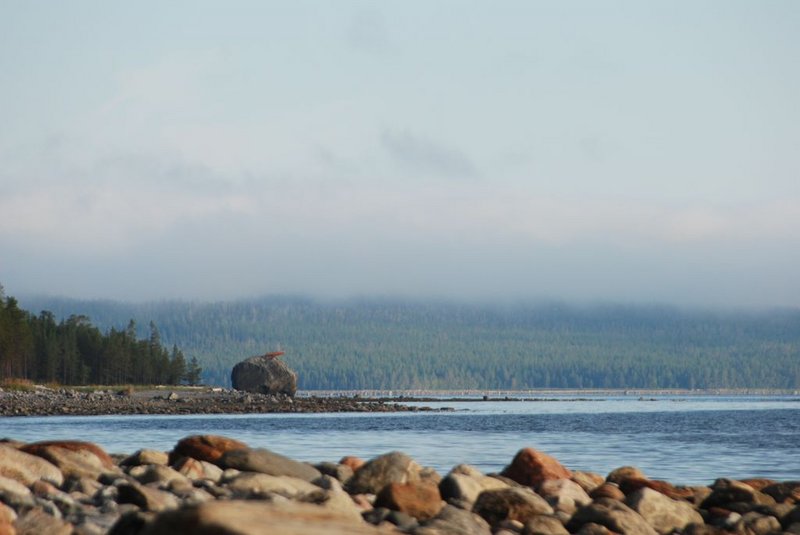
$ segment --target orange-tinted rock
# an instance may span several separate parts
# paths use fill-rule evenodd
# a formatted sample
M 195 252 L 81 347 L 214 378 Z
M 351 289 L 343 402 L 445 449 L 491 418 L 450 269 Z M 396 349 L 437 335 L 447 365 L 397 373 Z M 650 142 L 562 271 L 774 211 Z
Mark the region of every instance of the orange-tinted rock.
M 606 481 L 610 483 L 620 484 L 623 479 L 641 479 L 645 480 L 648 479 L 646 475 L 637 468 L 630 466 L 624 466 L 615 469 L 606 476 Z
M 227 437 L 212 435 L 193 435 L 185 438 L 179 441 L 169 455 L 169 464 L 171 465 L 182 457 L 190 457 L 198 460 L 216 463 L 226 452 L 241 449 L 246 449 L 249 447 L 242 442 Z
M 365 464 L 365 461 L 357 457 L 351 456 L 345 456 L 337 463 L 349 467 L 354 472 L 356 471 Z
M 500 474 L 520 484 L 536 488 L 543 481 L 550 479 L 571 479 L 572 473 L 553 457 L 532 448 L 524 448 L 517 453 L 511 463 Z
M 743 479 L 739 481 L 748 485 L 757 491 L 762 491 L 766 487 L 777 483 L 773 480 L 762 478 L 752 478 L 748 479 Z
M 28 444 L 20 448 L 21 451 L 31 454 L 46 458 L 42 453 L 50 447 L 55 447 L 74 452 L 87 452 L 92 454 L 99 459 L 104 468 L 112 469 L 115 465 L 113 459 L 99 446 L 91 442 L 79 441 L 57 441 L 45 441 Z
M 442 508 L 443 504 L 438 487 L 434 484 L 423 482 L 412 482 L 410 483 L 391 483 L 383 488 L 376 498 L 375 507 L 383 507 L 402 512 L 420 520 L 425 520 L 435 517 Z
M 12 524 L 16 520 L 17 516 L 16 512 L 10 507 L 1 502 L 0 503 L 0 525 L 5 524 Z
M 608 498 L 622 501 L 625 499 L 625 495 L 616 484 L 609 483 L 604 483 L 596 488 L 591 492 L 589 494 L 592 499 L 595 500 L 602 498 Z

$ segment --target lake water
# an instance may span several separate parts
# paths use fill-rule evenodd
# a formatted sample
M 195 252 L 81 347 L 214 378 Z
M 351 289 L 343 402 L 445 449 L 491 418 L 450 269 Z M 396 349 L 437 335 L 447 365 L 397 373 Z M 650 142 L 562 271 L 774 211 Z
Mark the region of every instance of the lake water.
M 170 450 L 177 440 L 192 434 L 221 434 L 304 461 L 335 461 L 347 454 L 367 458 L 394 450 L 406 452 L 421 464 L 431 466 L 444 473 L 458 463 L 469 463 L 486 472 L 500 471 L 520 448 L 530 446 L 551 454 L 569 468 L 604 473 L 623 465 L 636 465 L 650 477 L 682 484 L 708 484 L 718 477 L 766 477 L 781 480 L 800 480 L 800 396 L 657 396 L 644 399 L 626 396 L 580 396 L 581 400 L 563 396 L 550 401 L 489 401 L 417 403 L 426 406 L 454 408 L 453 412 L 415 413 L 353 414 L 46 417 L 0 418 L 0 436 L 29 441 L 52 439 L 78 439 L 94 441 L 111 452 L 130 453 L 140 448 Z

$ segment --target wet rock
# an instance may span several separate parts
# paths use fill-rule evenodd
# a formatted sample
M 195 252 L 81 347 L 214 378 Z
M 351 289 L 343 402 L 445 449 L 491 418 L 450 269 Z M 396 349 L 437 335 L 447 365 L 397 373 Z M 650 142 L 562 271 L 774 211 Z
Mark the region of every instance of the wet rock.
M 352 494 L 377 494 L 387 485 L 391 483 L 403 483 L 419 481 L 422 467 L 407 455 L 400 452 L 392 452 L 372 459 L 359 469 L 346 484 L 347 491 Z
M 288 476 L 309 481 L 316 479 L 321 476 L 320 472 L 311 465 L 293 460 L 263 448 L 243 449 L 228 451 L 219 459 L 218 464 L 223 468 L 233 468 L 238 470 L 256 472 L 276 476 Z
M 219 460 L 226 452 L 241 449 L 246 449 L 249 447 L 242 442 L 222 436 L 210 435 L 197 435 L 187 437 L 179 441 L 169 455 L 169 464 L 173 465 L 182 457 L 189 457 L 201 461 L 207 461 L 216 464 Z
M 44 534 L 51 535 L 70 535 L 73 529 L 72 525 L 47 513 L 42 508 L 38 507 L 28 511 L 14 522 L 14 527 L 16 531 L 17 535 L 40 535 Z
M 481 517 L 468 511 L 448 505 L 441 510 L 437 516 L 423 523 L 413 531 L 413 535 L 491 535 L 491 530 L 487 522 Z
M 514 520 L 525 523 L 538 515 L 552 515 L 554 511 L 550 505 L 540 496 L 528 488 L 506 488 L 483 491 L 478 497 L 472 510 L 486 520 L 491 526 L 495 526 L 504 520 Z
M 521 532 L 521 535 L 569 535 L 569 533 L 558 518 L 554 516 L 544 515 L 538 515 L 529 520 L 525 525 Z
M 642 516 L 657 532 L 663 535 L 682 530 L 690 524 L 695 523 L 703 524 L 703 517 L 687 502 L 672 499 L 661 493 L 645 487 L 630 494 L 626 500 L 627 505 Z
M 369 524 L 314 505 L 293 503 L 274 504 L 265 502 L 232 500 L 210 502 L 194 507 L 185 508 L 160 514 L 144 529 L 141 535 L 173 535 L 177 533 L 191 533 L 195 535 L 262 535 L 267 532 L 288 535 L 307 535 L 323 533 L 330 535 L 374 535 L 393 532 L 393 530 L 383 530 Z
M 233 389 L 263 394 L 282 394 L 294 397 L 297 389 L 297 375 L 282 360 L 265 356 L 255 356 L 236 364 L 232 369 L 231 380 Z
M 57 467 L 48 461 L 39 457 L 19 450 L 13 447 L 4 444 L 0 444 L 0 476 L 14 479 L 27 486 L 31 485 L 35 481 L 41 479 L 52 483 L 58 486 L 62 485 L 64 481 L 63 475 Z
M 562 465 L 554 458 L 544 453 L 532 448 L 526 448 L 521 450 L 517 453 L 512 461 L 500 474 L 520 484 L 536 488 L 544 481 L 550 479 L 569 479 L 572 473 Z
M 592 523 L 604 526 L 609 530 L 624 535 L 657 535 L 655 529 L 648 524 L 643 517 L 619 501 L 607 498 L 600 498 L 589 505 L 581 508 L 576 512 L 565 527 L 572 533 L 578 532 L 585 524 Z
M 118 465 L 123 466 L 158 465 L 168 465 L 169 454 L 166 452 L 148 449 L 140 449 L 133 454 L 123 459 Z
M 437 486 L 430 482 L 419 481 L 406 483 L 391 483 L 385 486 L 376 497 L 375 507 L 385 507 L 389 509 L 405 513 L 419 520 L 427 520 L 436 516 L 444 506 Z

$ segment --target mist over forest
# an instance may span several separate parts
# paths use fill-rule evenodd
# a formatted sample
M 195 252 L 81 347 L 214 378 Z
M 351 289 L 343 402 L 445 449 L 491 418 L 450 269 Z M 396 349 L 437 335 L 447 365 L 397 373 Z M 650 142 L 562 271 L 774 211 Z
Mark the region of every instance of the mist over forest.
M 100 330 L 123 329 L 133 319 L 140 328 L 155 324 L 166 347 L 177 345 L 188 357 L 198 358 L 206 384 L 229 385 L 231 367 L 242 359 L 280 348 L 286 352 L 285 361 L 298 372 L 300 389 L 517 389 L 540 388 L 755 388 L 800 389 L 800 309 L 745 310 L 709 310 L 678 308 L 670 306 L 605 304 L 581 305 L 552 302 L 501 304 L 389 299 L 316 300 L 302 297 L 272 296 L 244 300 L 209 302 L 168 301 L 140 303 L 36 297 L 20 298 L 21 305 L 35 314 L 44 309 L 63 319 L 77 313 L 88 317 Z

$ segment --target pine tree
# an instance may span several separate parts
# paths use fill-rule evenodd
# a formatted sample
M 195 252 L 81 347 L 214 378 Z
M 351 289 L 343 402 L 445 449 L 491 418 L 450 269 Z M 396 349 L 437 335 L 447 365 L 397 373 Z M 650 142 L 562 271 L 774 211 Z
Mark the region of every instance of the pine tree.
M 200 367 L 196 357 L 192 356 L 186 371 L 185 377 L 185 381 L 190 385 L 198 385 L 201 381 L 202 368 Z

